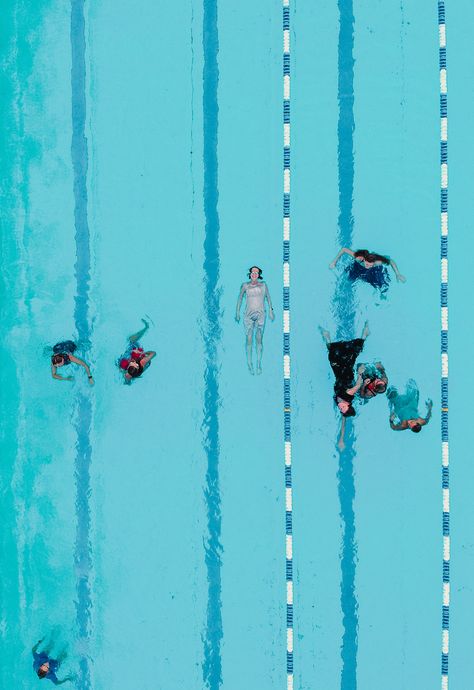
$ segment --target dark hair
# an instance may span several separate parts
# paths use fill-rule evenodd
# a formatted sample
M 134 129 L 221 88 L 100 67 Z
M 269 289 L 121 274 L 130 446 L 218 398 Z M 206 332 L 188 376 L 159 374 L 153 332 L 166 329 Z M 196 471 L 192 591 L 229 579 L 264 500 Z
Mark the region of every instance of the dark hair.
M 342 413 L 344 417 L 351 417 L 356 415 L 356 413 L 354 407 L 351 405 L 350 405 L 346 412 Z
M 127 369 L 128 374 L 133 378 L 139 377 L 143 372 L 143 367 L 142 365 L 138 363 L 138 367 L 134 367 L 130 366 Z
M 64 355 L 60 354 L 54 354 L 51 359 L 52 360 L 52 364 L 55 365 L 61 362 L 62 361 L 64 361 Z
M 376 261 L 380 261 L 387 265 L 390 263 L 390 259 L 387 257 L 376 253 L 372 253 L 365 249 L 359 249 L 354 252 L 354 258 L 361 257 L 366 261 L 372 263 Z
M 375 384 L 374 388 L 377 393 L 381 393 L 385 392 L 387 387 L 385 383 L 386 382 L 380 381 L 376 384 Z
M 48 671 L 44 670 L 45 669 L 38 668 L 37 673 L 37 674 L 39 678 L 43 678 L 47 675 Z
M 419 423 L 417 423 L 411 427 L 411 429 L 414 433 L 418 433 L 421 431 L 422 427 Z
M 257 266 L 251 266 L 248 271 L 248 275 L 249 279 L 251 276 L 251 272 L 253 268 L 257 269 L 259 273 L 258 279 L 262 279 L 262 269 Z

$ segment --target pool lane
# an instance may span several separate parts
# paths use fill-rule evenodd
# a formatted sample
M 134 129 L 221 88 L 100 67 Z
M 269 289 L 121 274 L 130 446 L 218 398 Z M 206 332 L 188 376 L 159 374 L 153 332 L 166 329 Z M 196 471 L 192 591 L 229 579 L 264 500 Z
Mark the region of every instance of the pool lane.
M 427 397 L 434 399 L 433 421 L 418 435 L 390 431 L 386 401 L 374 400 L 367 407 L 360 425 L 356 515 L 359 538 L 358 584 L 360 609 L 359 686 L 368 687 L 390 667 L 391 673 L 385 682 L 388 688 L 433 685 L 440 683 L 440 503 L 439 368 L 439 272 L 439 162 L 438 40 L 437 17 L 428 7 L 421 8 L 413 3 L 394 4 L 378 12 L 366 2 L 356 4 L 356 129 L 355 244 L 376 246 L 394 258 L 408 281 L 402 285 L 393 280 L 387 304 L 366 308 L 372 328 L 366 356 L 382 358 L 392 384 L 402 387 L 410 376 L 416 379 L 420 392 L 420 410 L 423 414 Z M 420 256 L 425 268 L 420 272 Z
M 65 671 L 74 666 L 76 655 L 74 617 L 74 445 L 75 439 L 71 416 L 74 387 L 51 379 L 49 357 L 42 354 L 45 346 L 74 334 L 72 267 L 74 263 L 72 175 L 70 156 L 70 81 L 69 4 L 52 7 L 47 3 L 39 3 L 27 15 L 13 2 L 5 10 L 3 27 L 8 68 L 6 74 L 12 91 L 5 90 L 3 121 L 10 148 L 2 155 L 2 186 L 8 193 L 9 206 L 5 206 L 2 245 L 2 279 L 7 290 L 2 316 L 2 347 L 11 361 L 6 382 L 2 385 L 4 409 L 3 421 L 9 432 L 2 438 L 3 480 L 8 488 L 2 495 L 2 518 L 5 536 L 10 533 L 12 542 L 4 541 L 2 576 L 2 687 L 30 688 L 33 681 L 31 646 L 57 626 L 59 644 L 67 643 L 69 647 Z
M 450 403 L 449 407 L 451 510 L 451 597 L 449 674 L 450 687 L 467 687 L 474 672 L 474 661 L 472 653 L 472 623 L 474 615 L 474 592 L 472 586 L 472 574 L 474 570 L 474 551 L 472 538 L 474 478 L 470 432 L 471 414 L 469 405 L 465 404 L 467 391 L 471 389 L 474 382 L 474 375 L 469 363 L 469 354 L 474 332 L 470 292 L 471 258 L 469 247 L 474 215 L 471 187 L 473 172 L 474 149 L 470 129 L 474 108 L 474 95 L 467 75 L 472 73 L 474 57 L 469 47 L 466 26 L 471 26 L 474 19 L 474 8 L 469 3 L 446 3 L 446 27 L 448 60 L 449 140 L 449 225 L 450 229 L 449 248 L 449 348 L 450 360 L 449 383 Z
M 283 188 L 282 131 L 282 7 L 266 1 L 257 5 L 247 0 L 238 5 L 219 3 L 219 207 L 221 234 L 222 330 L 220 389 L 222 402 L 220 411 L 222 527 L 223 558 L 222 571 L 222 601 L 224 640 L 222 651 L 223 686 L 227 689 L 286 687 L 285 581 L 285 519 L 284 462 L 282 436 L 282 250 L 282 194 Z M 275 322 L 267 321 L 264 335 L 263 374 L 253 376 L 247 371 L 243 320 L 236 325 L 234 317 L 240 286 L 247 278 L 248 268 L 255 263 L 261 267 L 275 308 Z
M 208 590 L 204 544 L 207 534 L 206 499 L 206 459 L 203 447 L 203 421 L 205 357 L 203 347 L 203 243 L 204 239 L 201 94 L 202 78 L 202 14 L 197 6 L 140 4 L 131 15 L 127 4 L 105 2 L 91 9 L 88 17 L 91 76 L 91 226 L 95 251 L 92 288 L 95 324 L 94 355 L 101 369 L 96 383 L 97 413 L 93 438 L 96 449 L 93 506 L 100 529 L 94 534 L 96 635 L 94 664 L 97 687 L 202 688 Z M 143 378 L 127 388 L 114 364 L 125 348 L 126 336 L 140 327 L 144 313 L 155 321 L 141 343 L 158 354 Z M 118 663 L 125 658 L 134 659 L 133 665 Z

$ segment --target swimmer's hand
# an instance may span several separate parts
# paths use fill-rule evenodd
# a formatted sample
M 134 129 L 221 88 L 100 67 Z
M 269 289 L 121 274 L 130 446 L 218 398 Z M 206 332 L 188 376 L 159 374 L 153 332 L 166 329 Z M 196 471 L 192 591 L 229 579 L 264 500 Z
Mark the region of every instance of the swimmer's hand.
M 235 316 L 235 320 L 238 324 L 240 321 L 240 316 L 241 315 L 237 314 Z
M 406 283 L 406 278 L 401 274 L 397 274 L 396 277 L 398 282 Z
M 69 377 L 64 377 L 64 380 L 69 381 L 73 381 L 74 379 L 74 377 L 72 376 L 67 376 Z
M 90 385 L 93 386 L 95 382 L 94 381 L 93 377 L 91 376 L 89 376 L 88 379 Z
M 396 416 L 396 414 L 395 413 L 391 413 L 390 416 L 390 421 L 393 422 Z
M 433 405 L 433 404 L 432 400 L 428 398 L 425 402 L 426 406 L 431 409 Z
M 336 266 L 336 262 L 334 261 L 332 261 L 329 265 L 329 269 L 334 270 Z
M 275 318 L 275 316 L 272 308 L 271 310 L 270 308 L 269 313 L 269 318 L 273 321 Z
M 365 366 L 364 364 L 360 364 L 357 369 L 357 373 L 360 374 L 365 371 Z
M 337 445 L 339 450 L 342 452 L 345 448 L 345 446 L 343 438 L 340 438 Z

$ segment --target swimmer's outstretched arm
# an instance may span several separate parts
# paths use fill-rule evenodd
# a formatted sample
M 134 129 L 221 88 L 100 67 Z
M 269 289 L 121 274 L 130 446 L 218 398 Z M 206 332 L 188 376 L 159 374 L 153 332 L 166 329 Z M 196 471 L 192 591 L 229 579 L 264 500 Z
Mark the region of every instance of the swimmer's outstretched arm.
M 397 265 L 393 259 L 390 259 L 390 265 L 394 271 L 396 276 L 397 281 L 402 282 L 406 282 L 406 278 L 400 273 L 398 268 Z
M 238 322 L 240 321 L 240 311 L 243 298 L 244 295 L 246 291 L 246 283 L 242 283 L 237 303 L 236 310 L 235 320 Z
M 64 377 L 56 373 L 58 371 L 57 370 L 56 366 L 52 365 L 51 364 L 51 369 L 52 377 L 55 379 L 63 381 L 70 381 L 74 380 L 74 377 L 70 376 L 66 377 Z
M 427 410 L 427 414 L 425 418 L 423 420 L 423 424 L 427 424 L 430 420 L 432 415 L 432 411 L 433 403 L 431 399 L 428 399 L 426 402 Z
M 269 307 L 269 316 L 271 320 L 274 320 L 274 314 L 272 305 L 270 295 L 267 284 L 265 282 L 265 296 L 267 300 Z
M 36 653 L 39 646 L 44 639 L 45 638 L 41 638 L 33 647 L 32 649 L 32 653 L 34 654 Z
M 363 383 L 363 379 L 360 373 L 359 373 L 358 377 L 354 386 L 346 391 L 348 395 L 354 395 L 358 392 L 361 387 Z
M 143 362 L 143 365 L 141 366 L 144 366 L 156 356 L 156 352 L 154 351 L 146 351 L 144 357 L 141 361 Z
M 92 386 L 94 383 L 94 381 L 90 371 L 90 369 L 87 363 L 79 358 L 78 358 L 71 354 L 69 357 L 70 361 L 81 366 L 85 368 L 87 376 L 88 376 L 89 382 Z
M 329 264 L 329 268 L 334 269 L 338 261 L 341 257 L 343 254 L 347 254 L 353 257 L 354 257 L 354 253 L 351 249 L 343 247 L 338 253 L 332 262 Z

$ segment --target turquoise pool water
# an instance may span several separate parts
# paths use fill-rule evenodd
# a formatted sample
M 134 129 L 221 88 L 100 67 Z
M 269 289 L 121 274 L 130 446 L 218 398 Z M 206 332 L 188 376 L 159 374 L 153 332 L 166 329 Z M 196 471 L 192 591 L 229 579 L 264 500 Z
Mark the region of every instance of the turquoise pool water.
M 33 643 L 55 629 L 58 647 L 69 645 L 59 677 L 74 672 L 78 690 L 218 690 L 286 688 L 285 492 L 283 438 L 282 295 L 282 27 L 280 2 L 159 2 L 6 0 L 1 25 L 1 165 L 2 467 L 1 688 L 29 689 L 39 684 L 31 669 Z M 437 4 L 401 0 L 307 3 L 291 3 L 291 344 L 293 480 L 294 689 L 391 690 L 440 687 L 442 575 L 439 299 L 439 89 Z M 474 672 L 472 641 L 474 549 L 472 539 L 474 475 L 471 459 L 467 395 L 473 374 L 464 362 L 474 332 L 468 290 L 474 146 L 468 127 L 474 113 L 474 96 L 469 79 L 474 63 L 467 27 L 474 21 L 474 7 L 464 2 L 447 6 L 450 186 L 450 425 L 452 529 L 450 682 L 453 688 L 467 689 Z M 348 337 L 358 335 L 366 318 L 372 327 L 362 360 L 382 359 L 394 386 L 416 378 L 422 399 L 434 399 L 433 421 L 418 436 L 391 432 L 385 399 L 371 401 L 354 421 L 349 454 L 341 458 L 335 445 L 338 427 L 331 399 L 333 381 L 317 325 Z M 353 243 L 391 255 L 408 281 L 403 285 L 392 281 L 387 301 L 380 301 L 366 284 L 355 288 L 352 312 L 329 263 L 339 249 L 341 204 Z M 243 326 L 234 322 L 235 304 L 249 265 L 262 265 L 277 316 L 265 328 L 262 376 L 251 376 L 246 369 Z M 77 337 L 96 377 L 94 389 L 78 371 L 73 384 L 52 380 L 45 346 Z M 159 354 L 142 380 L 123 387 L 115 362 L 146 313 L 153 323 L 142 344 Z M 353 50 L 353 83 L 341 79 Z

